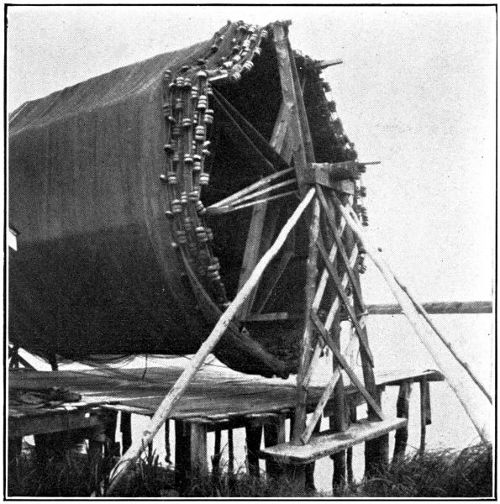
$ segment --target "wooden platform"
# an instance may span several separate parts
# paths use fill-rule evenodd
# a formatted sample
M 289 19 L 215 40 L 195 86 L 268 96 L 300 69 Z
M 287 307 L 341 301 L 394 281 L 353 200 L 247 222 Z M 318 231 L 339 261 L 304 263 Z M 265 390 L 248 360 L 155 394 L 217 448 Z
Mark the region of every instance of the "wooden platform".
M 305 464 L 335 453 L 345 450 L 355 445 L 378 437 L 391 431 L 404 427 L 407 423 L 407 419 L 401 418 L 393 418 L 380 421 L 376 421 L 370 422 L 366 420 L 361 420 L 353 424 L 345 432 L 329 433 L 324 433 L 313 435 L 308 443 L 304 445 L 295 445 L 291 443 L 284 443 L 268 448 L 262 449 L 260 453 L 263 458 L 271 458 L 285 464 Z
M 182 371 L 181 366 L 170 366 L 166 368 L 154 367 L 146 370 L 142 369 L 108 369 L 77 371 L 52 371 L 10 370 L 9 375 L 9 437 L 33 434 L 43 426 L 43 432 L 53 432 L 61 427 L 78 428 L 78 418 L 85 423 L 91 422 L 97 410 L 115 410 L 151 416 Z M 295 380 L 268 379 L 238 373 L 224 367 L 206 366 L 197 375 L 185 394 L 172 412 L 171 419 L 206 423 L 212 426 L 230 423 L 234 427 L 246 425 L 248 419 L 277 413 L 290 416 L 295 404 Z M 12 400 L 17 390 L 43 390 L 52 387 L 63 387 L 81 394 L 81 402 L 70 403 L 56 407 L 33 407 Z M 376 376 L 377 386 L 397 385 L 405 381 L 442 381 L 443 377 L 440 372 L 429 370 L 423 371 L 406 370 L 381 373 Z M 322 392 L 322 387 L 312 387 L 308 399 L 308 411 L 313 410 Z M 363 400 L 353 388 L 348 388 L 347 393 L 352 403 L 361 405 Z M 58 424 L 51 427 L 43 423 L 42 417 Z M 332 410 L 329 404 L 324 414 Z

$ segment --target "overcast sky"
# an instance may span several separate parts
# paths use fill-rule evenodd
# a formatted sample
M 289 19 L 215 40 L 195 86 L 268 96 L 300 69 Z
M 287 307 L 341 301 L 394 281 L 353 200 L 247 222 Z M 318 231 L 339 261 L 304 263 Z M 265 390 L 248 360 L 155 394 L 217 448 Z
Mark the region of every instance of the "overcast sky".
M 383 165 L 369 167 L 365 179 L 369 196 L 367 203 L 373 240 L 383 248 L 392 267 L 423 301 L 489 299 L 493 288 L 493 260 L 495 212 L 495 11 L 492 7 L 113 7 L 10 7 L 8 13 L 8 111 L 12 110 L 22 103 L 119 67 L 208 38 L 229 19 L 262 24 L 279 19 L 292 19 L 290 34 L 293 47 L 317 59 L 343 58 L 345 64 L 327 69 L 323 75 L 330 82 L 340 117 L 363 162 L 381 160 Z M 364 285 L 367 301 L 389 301 L 391 297 L 370 264 Z

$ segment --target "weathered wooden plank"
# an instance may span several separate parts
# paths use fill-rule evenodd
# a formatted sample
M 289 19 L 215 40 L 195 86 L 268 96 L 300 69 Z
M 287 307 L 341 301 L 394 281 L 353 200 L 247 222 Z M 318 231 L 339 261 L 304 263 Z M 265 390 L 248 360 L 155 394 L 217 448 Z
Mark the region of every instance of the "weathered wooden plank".
M 426 312 L 430 314 L 467 314 L 488 313 L 492 313 L 492 301 L 462 301 L 444 302 L 431 302 L 421 303 Z M 372 304 L 366 305 L 367 310 L 370 315 L 387 315 L 402 314 L 402 307 L 398 304 L 387 303 L 389 304 Z
M 9 417 L 9 423 L 8 434 L 9 438 L 13 438 L 26 436 L 34 434 L 45 434 L 94 427 L 102 425 L 107 421 L 106 416 L 95 410 L 78 409 L 70 411 L 60 411 L 52 415 L 36 416 L 23 416 L 15 418 Z
M 102 373 L 95 371 L 60 371 L 56 372 L 16 371 L 10 372 L 9 385 L 15 389 L 24 387 L 35 390 L 59 386 L 64 386 L 82 394 L 83 400 L 117 411 L 149 415 L 153 413 L 163 398 L 165 389 L 171 387 L 182 371 L 179 367 L 149 368 L 146 377 L 142 380 L 143 369 L 134 369 L 124 370 L 117 376 L 110 372 Z M 230 420 L 246 414 L 267 414 L 294 407 L 295 389 L 293 383 L 238 374 L 228 369 L 204 367 L 188 389 L 185 395 L 174 410 L 169 418 L 188 419 L 197 417 L 218 423 L 223 419 Z M 443 381 L 443 375 L 437 371 L 407 368 L 389 371 L 378 371 L 376 375 L 376 385 L 398 385 L 404 381 L 426 377 L 428 381 Z M 41 417 L 68 413 L 65 408 L 25 410 L 17 406 L 9 405 L 9 416 L 11 420 L 27 415 Z M 323 390 L 317 387 L 309 387 L 308 410 L 312 412 Z M 84 401 L 70 407 L 89 409 Z M 120 403 L 111 405 L 101 403 L 122 398 Z M 345 392 L 350 394 L 355 392 L 348 387 Z
M 357 444 L 379 437 L 391 431 L 402 427 L 408 421 L 405 419 L 393 418 L 380 421 L 371 422 L 364 420 L 360 421 L 351 425 L 345 432 L 329 434 L 321 433 L 312 437 L 307 445 L 296 445 L 289 443 L 284 443 L 271 447 L 267 447 L 260 451 L 263 458 L 277 460 L 286 463 L 305 464 L 326 456 L 342 451 Z

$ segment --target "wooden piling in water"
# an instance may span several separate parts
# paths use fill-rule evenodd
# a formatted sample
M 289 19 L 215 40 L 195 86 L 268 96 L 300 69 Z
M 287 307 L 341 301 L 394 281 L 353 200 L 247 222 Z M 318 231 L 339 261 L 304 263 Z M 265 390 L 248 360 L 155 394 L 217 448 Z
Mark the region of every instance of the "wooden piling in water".
M 131 414 L 126 412 L 122 411 L 120 421 L 120 429 L 122 437 L 122 454 L 126 452 L 132 444 L 131 425 Z
M 397 409 L 397 417 L 409 419 L 409 410 L 411 390 L 411 382 L 405 381 L 400 385 L 396 407 Z M 396 463 L 404 459 L 408 437 L 408 426 L 406 425 L 395 431 L 395 443 L 393 457 L 393 462 Z
M 193 475 L 204 476 L 208 474 L 207 448 L 207 427 L 206 423 L 175 420 L 175 484 L 182 492 L 192 479 Z
M 249 421 L 245 427 L 246 435 L 247 461 L 248 473 L 254 477 L 259 477 L 260 473 L 259 462 L 259 454 L 261 443 L 263 428 L 261 424 L 256 425 L 250 422 Z
M 430 397 L 430 393 L 429 382 L 424 378 L 420 380 L 420 443 L 419 452 L 422 453 L 425 451 L 426 441 L 426 426 L 432 423 L 431 414 Z

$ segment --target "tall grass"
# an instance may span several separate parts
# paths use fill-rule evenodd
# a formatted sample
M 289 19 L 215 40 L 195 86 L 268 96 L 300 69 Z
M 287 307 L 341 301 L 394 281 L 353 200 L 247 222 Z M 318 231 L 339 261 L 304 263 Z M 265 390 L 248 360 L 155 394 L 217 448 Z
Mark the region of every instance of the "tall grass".
M 493 493 L 493 486 L 492 471 L 493 465 L 491 444 L 480 444 L 458 451 L 446 450 L 426 452 L 408 457 L 401 462 L 390 466 L 384 471 L 362 484 L 361 490 L 364 496 L 380 497 L 491 497 Z
M 491 497 L 493 493 L 493 479 L 492 474 L 493 462 L 491 445 L 481 444 L 460 451 L 444 450 L 412 455 L 397 463 L 391 465 L 374 476 L 353 485 L 335 488 L 332 493 L 315 496 L 370 497 Z M 235 475 L 223 471 L 220 476 L 193 477 L 183 488 L 176 488 L 173 469 L 161 466 L 157 455 L 153 452 L 140 461 L 119 490 L 119 495 L 125 497 L 296 497 L 306 495 L 296 482 L 283 478 L 276 480 L 249 476 L 241 469 Z M 8 491 L 9 496 L 104 496 L 107 484 L 107 475 L 113 463 L 113 459 L 105 459 L 96 471 L 92 469 L 85 456 L 73 454 L 58 460 L 53 459 L 42 467 L 37 464 L 33 456 L 29 453 L 19 457 L 15 466 L 9 468 Z

